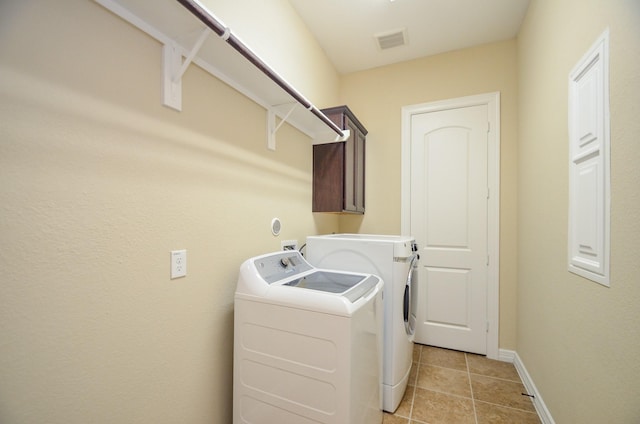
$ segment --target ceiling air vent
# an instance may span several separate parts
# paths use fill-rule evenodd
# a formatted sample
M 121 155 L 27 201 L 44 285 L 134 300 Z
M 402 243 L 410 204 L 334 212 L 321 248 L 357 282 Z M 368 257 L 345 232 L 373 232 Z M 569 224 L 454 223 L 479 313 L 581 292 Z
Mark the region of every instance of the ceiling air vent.
M 407 44 L 406 29 L 400 29 L 377 34 L 374 36 L 378 44 L 379 50 L 384 50 L 400 46 Z

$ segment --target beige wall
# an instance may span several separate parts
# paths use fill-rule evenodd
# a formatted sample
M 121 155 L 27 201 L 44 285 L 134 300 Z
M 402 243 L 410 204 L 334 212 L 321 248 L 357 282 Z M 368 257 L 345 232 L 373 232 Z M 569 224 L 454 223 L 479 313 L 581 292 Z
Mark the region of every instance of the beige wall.
M 193 65 L 183 79 L 183 113 L 160 106 L 161 45 L 93 2 L 84 0 L 5 2 L 0 3 L 0 257 L 2 272 L 0 288 L 0 423 L 231 423 L 233 320 L 233 296 L 240 262 L 250 256 L 280 249 L 280 239 L 304 239 L 305 235 L 337 230 L 337 217 L 311 214 L 311 144 L 308 138 L 286 124 L 278 132 L 278 151 L 266 150 L 265 110 Z M 337 104 L 337 74 L 319 72 L 314 101 Z M 188 277 L 169 280 L 169 251 L 184 248 L 188 251 Z M 271 218 L 278 216 L 284 226 L 279 239 L 270 234 Z
M 516 41 L 512 40 L 477 47 L 347 75 L 342 78 L 341 96 L 368 129 L 366 165 L 366 214 L 362 216 L 343 216 L 340 220 L 340 231 L 349 232 L 400 234 L 401 142 L 401 107 L 409 105 L 499 91 L 501 95 L 501 190 L 500 320 L 500 348 L 515 349 L 516 301 L 516 172 L 517 96 L 516 73 Z
M 640 227 L 638 219 L 640 208 L 640 144 L 637 137 L 640 129 L 640 3 L 636 0 L 533 0 L 518 39 L 519 126 L 518 187 L 518 291 L 517 350 L 557 423 L 640 423 L 640 363 L 637 356 L 640 351 Z M 568 177 L 567 105 L 569 72 L 606 27 L 610 28 L 611 198 L 611 287 L 607 288 L 567 272 Z
M 217 18 L 221 20 L 246 44 L 255 52 L 283 78 L 297 89 L 318 108 L 331 107 L 335 105 L 339 87 L 339 76 L 317 41 L 300 19 L 288 0 L 270 0 L 266 1 L 246 0 L 203 0 L 202 2 Z

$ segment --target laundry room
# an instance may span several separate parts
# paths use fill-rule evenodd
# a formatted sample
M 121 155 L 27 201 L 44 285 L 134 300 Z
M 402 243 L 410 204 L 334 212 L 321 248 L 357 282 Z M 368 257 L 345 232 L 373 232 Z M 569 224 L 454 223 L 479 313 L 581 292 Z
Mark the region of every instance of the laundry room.
M 495 114 L 492 173 L 496 190 L 486 195 L 497 203 L 489 210 L 492 282 L 487 295 L 493 300 L 487 320 L 488 356 L 522 363 L 544 406 L 541 422 L 630 423 L 639 421 L 640 370 L 634 353 L 640 350 L 638 266 L 640 157 L 638 107 L 640 95 L 640 6 L 636 0 L 531 0 L 511 36 L 453 50 L 441 39 L 441 50 L 429 55 L 356 69 L 332 60 L 296 8 L 301 0 L 201 0 L 232 32 L 206 34 L 202 22 L 176 0 L 156 1 L 183 9 L 180 14 L 154 16 L 158 23 L 150 27 L 127 9 L 147 6 L 151 0 L 0 1 L 0 267 L 0 424 L 60 423 L 229 423 L 233 422 L 234 350 L 234 298 L 243 261 L 293 245 L 304 254 L 307 237 L 334 233 L 407 235 L 410 188 L 407 181 L 406 120 L 410 109 L 454 99 L 484 99 Z M 571 70 L 605 31 L 609 33 L 610 183 L 610 277 L 606 287 L 567 270 L 569 198 L 568 84 Z M 314 212 L 314 148 L 347 135 L 321 112 L 345 104 L 366 130 L 363 210 L 345 213 Z M 196 45 L 235 36 L 252 49 L 254 63 L 237 71 L 218 72 L 233 60 L 204 61 Z M 243 91 L 236 81 L 256 66 L 256 57 L 270 68 L 296 101 L 268 105 L 255 86 Z M 418 0 L 376 0 L 377 8 L 409 7 Z M 174 25 L 185 24 L 191 31 L 163 39 Z M 308 118 L 325 131 L 316 138 L 304 123 Z M 172 42 L 189 47 L 171 57 Z M 425 25 L 438 25 L 425 15 Z

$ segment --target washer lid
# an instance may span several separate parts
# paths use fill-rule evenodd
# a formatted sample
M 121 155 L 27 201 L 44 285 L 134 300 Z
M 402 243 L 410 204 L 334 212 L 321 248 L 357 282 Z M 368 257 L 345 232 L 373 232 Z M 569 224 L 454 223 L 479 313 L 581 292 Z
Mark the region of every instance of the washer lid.
M 330 293 L 341 294 L 353 303 L 373 288 L 377 284 L 378 280 L 367 275 L 357 275 L 326 271 L 315 271 L 315 272 L 287 282 L 282 285 L 286 286 L 312 290 Z
M 343 293 L 365 279 L 367 277 L 360 275 L 340 274 L 332 272 L 318 271 L 313 273 L 286 283 L 283 285 L 316 290 L 333 293 Z

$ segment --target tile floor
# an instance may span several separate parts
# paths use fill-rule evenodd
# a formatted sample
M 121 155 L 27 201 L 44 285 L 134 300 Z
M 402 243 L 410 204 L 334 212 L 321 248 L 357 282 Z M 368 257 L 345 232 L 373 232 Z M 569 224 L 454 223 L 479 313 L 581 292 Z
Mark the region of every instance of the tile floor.
M 483 356 L 416 344 L 414 348 L 413 365 L 408 386 L 403 399 L 394 414 L 384 413 L 383 424 L 536 424 L 540 423 L 531 399 L 522 395 L 525 389 L 513 364 L 488 359 Z

